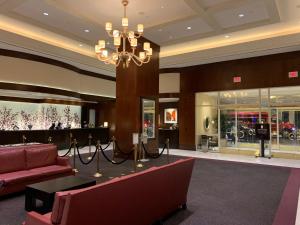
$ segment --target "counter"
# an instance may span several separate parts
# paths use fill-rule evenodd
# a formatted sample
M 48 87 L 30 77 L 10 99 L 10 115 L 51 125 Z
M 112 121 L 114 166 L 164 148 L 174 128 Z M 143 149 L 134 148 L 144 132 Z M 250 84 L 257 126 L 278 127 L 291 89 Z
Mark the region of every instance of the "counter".
M 179 130 L 177 129 L 165 129 L 159 128 L 159 146 L 160 148 L 164 147 L 165 142 L 168 137 L 170 141 L 169 144 L 170 148 L 174 149 L 178 149 L 179 147 Z

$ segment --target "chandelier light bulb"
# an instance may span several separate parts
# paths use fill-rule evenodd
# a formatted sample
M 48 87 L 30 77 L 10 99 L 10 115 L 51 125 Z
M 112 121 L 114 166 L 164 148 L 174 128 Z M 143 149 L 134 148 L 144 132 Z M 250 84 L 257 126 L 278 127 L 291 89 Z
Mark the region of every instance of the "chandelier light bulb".
M 144 42 L 143 48 L 146 52 L 147 51 L 150 49 L 150 43 L 148 42 Z
M 153 51 L 152 48 L 149 48 L 146 53 L 148 56 L 152 56 Z
M 101 53 L 101 49 L 99 45 L 95 45 L 95 50 L 96 54 L 100 54 Z
M 134 32 L 133 31 L 129 31 L 128 34 L 128 36 L 130 39 L 134 38 Z
M 123 17 L 125 18 L 122 18 L 122 26 L 124 27 L 128 27 L 129 23 L 129 22 L 127 17 Z
M 141 52 L 139 53 L 139 57 L 141 60 L 145 60 L 146 56 L 145 52 Z
M 119 37 L 120 35 L 120 34 L 119 30 L 114 30 L 113 33 L 113 37 Z
M 106 49 L 101 51 L 103 52 L 101 54 L 103 58 L 107 58 L 108 56 L 108 51 Z
M 114 37 L 114 45 L 116 46 L 120 46 L 121 42 L 121 38 L 119 37 Z
M 138 23 L 137 28 L 138 33 L 143 33 L 144 29 L 144 28 L 143 24 L 139 24 Z
M 133 47 L 137 47 L 137 39 L 136 38 L 132 38 L 131 41 L 131 46 Z
M 112 23 L 108 22 L 107 22 L 105 26 L 106 31 L 111 31 L 112 29 Z

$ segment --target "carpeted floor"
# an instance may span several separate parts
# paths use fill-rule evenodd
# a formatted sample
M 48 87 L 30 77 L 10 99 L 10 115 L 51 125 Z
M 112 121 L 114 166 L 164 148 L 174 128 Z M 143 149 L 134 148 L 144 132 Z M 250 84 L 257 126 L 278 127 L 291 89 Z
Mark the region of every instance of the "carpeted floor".
M 182 210 L 171 214 L 164 222 L 165 225 L 267 225 L 272 225 L 283 191 L 288 179 L 291 170 L 290 168 L 267 166 L 202 159 L 197 159 L 195 165 L 190 186 L 188 197 L 188 209 L 184 211 Z M 25 218 L 24 203 L 24 194 L 20 194 L 0 199 L 0 225 L 20 225 Z M 133 166 L 133 162 L 129 161 L 120 165 L 113 165 L 102 159 L 100 167 L 104 176 L 96 181 L 102 182 L 111 178 L 132 173 Z M 95 172 L 96 165 L 95 162 L 87 166 L 77 163 L 80 172 L 77 176 L 87 176 L 91 177 Z M 145 163 L 144 169 L 156 165 L 161 165 L 168 162 L 165 155 L 158 159 L 153 160 Z M 172 156 L 171 161 L 176 161 L 179 157 Z

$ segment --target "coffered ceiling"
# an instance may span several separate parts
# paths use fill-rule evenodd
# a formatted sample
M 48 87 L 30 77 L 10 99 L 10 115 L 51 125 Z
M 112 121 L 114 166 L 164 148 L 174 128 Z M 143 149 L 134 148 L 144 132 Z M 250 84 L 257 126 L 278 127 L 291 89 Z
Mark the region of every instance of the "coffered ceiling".
M 139 0 L 130 0 L 128 7 L 129 25 L 133 30 L 138 23 L 143 23 L 145 27 L 145 37 L 162 46 L 161 51 L 161 67 L 185 66 L 224 60 L 224 57 L 233 58 L 248 57 L 251 52 L 256 56 L 260 50 L 267 52 L 280 48 L 282 52 L 284 48 L 298 50 L 300 41 L 295 41 L 282 44 L 286 38 L 298 37 L 300 33 L 300 0 L 153 0 L 149 1 Z M 121 18 L 123 14 L 121 0 L 0 0 L 0 47 L 34 52 L 38 54 L 56 58 L 78 65 L 83 68 L 114 76 L 114 68 L 96 60 L 92 47 L 97 43 L 98 39 L 106 38 L 107 42 L 111 41 L 107 37 L 104 28 L 105 22 L 112 22 L 116 29 L 120 28 Z M 266 48 L 263 42 L 273 40 L 273 45 Z M 277 47 L 278 37 L 281 42 Z

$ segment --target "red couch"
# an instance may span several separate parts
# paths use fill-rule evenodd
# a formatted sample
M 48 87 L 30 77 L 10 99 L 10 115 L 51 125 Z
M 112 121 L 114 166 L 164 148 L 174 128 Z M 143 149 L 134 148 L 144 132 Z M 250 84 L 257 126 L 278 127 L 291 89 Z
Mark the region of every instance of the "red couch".
M 193 167 L 194 159 L 190 158 L 189 159 L 179 160 L 173 163 L 159 167 L 153 167 L 144 171 L 108 181 L 88 188 L 77 190 L 56 193 L 55 200 L 52 212 L 44 215 L 39 214 L 35 212 L 29 212 L 23 225 L 50 225 L 54 224 L 69 225 L 148 225 L 164 217 L 169 213 L 181 207 L 185 208 L 187 199 L 187 194 Z
M 51 144 L 42 144 L 38 145 L 30 145 L 11 147 L 6 147 L 0 148 L 0 196 L 2 196 L 11 193 L 20 191 L 25 189 L 26 185 L 39 182 L 46 180 L 69 175 L 74 174 L 71 167 L 69 163 L 69 159 L 60 157 L 58 155 L 56 146 Z

